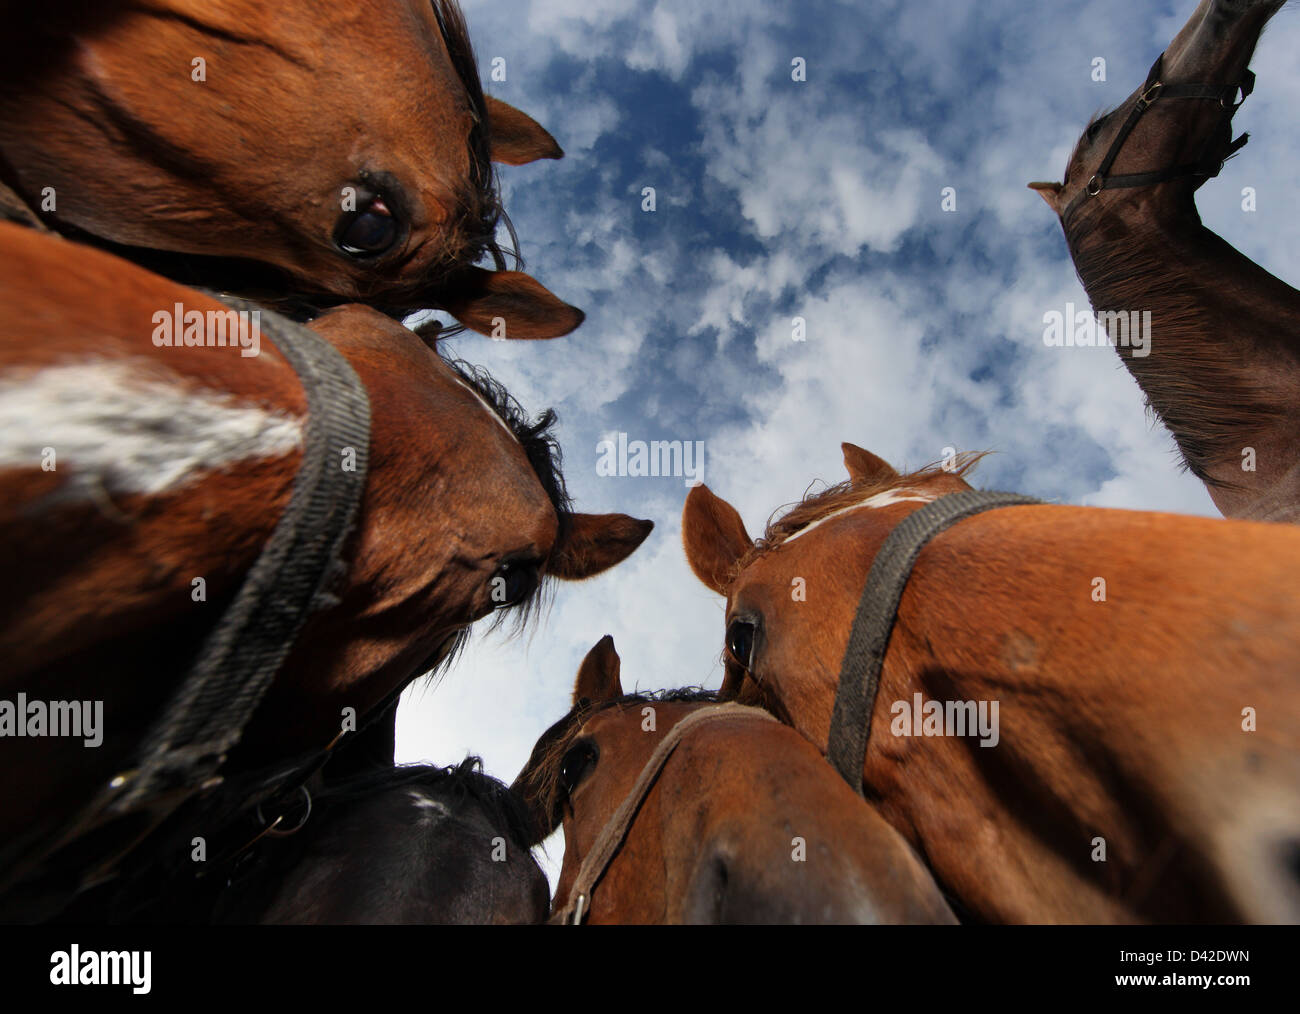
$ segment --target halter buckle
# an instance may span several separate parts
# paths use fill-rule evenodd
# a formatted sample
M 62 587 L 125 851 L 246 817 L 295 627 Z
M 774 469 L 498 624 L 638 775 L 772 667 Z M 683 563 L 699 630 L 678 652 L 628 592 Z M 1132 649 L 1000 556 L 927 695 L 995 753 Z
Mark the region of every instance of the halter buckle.
M 294 826 L 283 828 L 279 826 L 284 819 L 285 814 L 281 813 L 266 827 L 262 833 L 271 837 L 287 837 L 301 830 L 307 822 L 312 812 L 312 800 L 310 792 L 304 784 L 298 788 L 305 799 L 305 807 L 302 816 Z M 256 816 L 260 823 L 266 824 L 260 803 L 256 808 Z
M 576 899 L 570 925 L 581 925 L 586 909 L 588 900 L 585 893 L 580 893 Z
M 1164 86 L 1162 81 L 1157 80 L 1145 90 L 1139 100 L 1140 104 L 1145 107 L 1152 105 L 1158 96 L 1161 90 Z
M 1095 197 L 1104 189 L 1104 178 L 1099 175 L 1093 175 L 1086 184 L 1085 191 L 1089 197 Z

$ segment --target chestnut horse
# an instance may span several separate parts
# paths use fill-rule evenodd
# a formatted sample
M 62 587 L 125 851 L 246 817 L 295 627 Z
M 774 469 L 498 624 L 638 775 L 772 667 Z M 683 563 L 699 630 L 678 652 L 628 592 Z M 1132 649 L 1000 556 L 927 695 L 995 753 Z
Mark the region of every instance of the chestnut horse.
M 718 696 L 704 690 L 625 695 L 620 682 L 620 660 L 608 635 L 586 655 L 576 678 L 573 710 L 543 735 L 513 787 L 534 814 L 533 841 L 540 841 L 562 823 L 566 847 L 554 908 L 577 922 L 614 923 L 952 923 L 955 918 L 928 873 L 901 837 L 848 789 L 807 742 L 760 710 L 739 708 L 717 715 Z M 583 874 L 591 878 L 574 897 L 575 882 L 608 823 L 624 805 L 639 777 L 655 779 L 633 814 L 608 865 Z M 686 723 L 707 721 L 683 734 L 663 761 L 664 741 Z M 653 756 L 650 776 L 641 774 Z
M 1300 911 L 1300 534 L 1293 526 L 1057 505 L 1009 506 L 968 518 L 934 537 L 921 551 L 902 595 L 879 682 L 860 780 L 867 796 L 926 860 L 946 892 L 976 919 L 1014 922 L 1297 921 Z M 850 481 L 808 498 L 751 540 L 736 510 L 702 486 L 690 491 L 684 510 L 683 535 L 688 561 L 700 580 L 726 598 L 725 692 L 743 702 L 762 704 L 825 751 L 848 638 L 869 569 L 888 534 L 925 503 L 970 488 L 962 477 L 971 462 L 901 474 L 867 451 L 844 445 Z
M 69 816 L 126 769 L 204 639 L 217 625 L 289 504 L 313 419 L 305 419 L 308 396 L 295 370 L 270 340 L 252 357 L 241 347 L 158 345 L 159 313 L 222 314 L 228 307 L 108 254 L 13 224 L 0 225 L 0 540 L 8 579 L 0 593 L 0 701 L 101 701 L 103 741 L 0 735 L 0 764 L 24 775 L 0 788 L 1 871 L 12 881 Z M 301 337 L 341 355 L 369 393 L 369 467 L 334 581 L 288 650 L 226 769 L 252 769 L 327 748 L 346 729 L 339 716 L 363 717 L 450 653 L 472 623 L 495 610 L 535 603 L 544 577 L 577 581 L 620 562 L 644 540 L 653 525 L 622 515 L 575 515 L 565 492 L 548 413 L 534 424 L 491 379 L 446 361 L 418 337 L 372 309 L 345 306 L 319 317 Z M 368 448 L 329 448 L 326 469 L 343 468 Z
M 439 306 L 475 330 L 509 338 L 545 338 L 568 333 L 583 317 L 522 272 L 473 267 L 486 254 L 505 267 L 494 236 L 502 213 L 491 160 L 517 165 L 564 154 L 551 136 L 524 113 L 483 95 L 465 22 L 455 0 L 357 0 L 342 5 L 289 0 L 167 0 L 148 4 L 56 2 L 7 6 L 0 50 L 0 214 L 103 245 L 178 280 L 295 306 L 362 302 L 396 313 Z
M 1232 141 L 1231 120 L 1237 93 L 1248 94 L 1254 82 L 1247 67 L 1266 23 L 1283 6 L 1282 0 L 1203 0 L 1158 62 L 1147 82 L 1117 109 L 1090 122 L 1071 156 L 1063 183 L 1031 183 L 1060 217 L 1073 262 L 1097 313 L 1151 312 L 1145 355 L 1120 355 L 1143 391 L 1148 404 L 1171 431 L 1187 467 L 1205 483 L 1214 502 L 1226 516 L 1300 523 L 1300 443 L 1295 432 L 1300 414 L 1300 293 L 1245 257 L 1200 223 L 1194 193 L 1245 140 Z

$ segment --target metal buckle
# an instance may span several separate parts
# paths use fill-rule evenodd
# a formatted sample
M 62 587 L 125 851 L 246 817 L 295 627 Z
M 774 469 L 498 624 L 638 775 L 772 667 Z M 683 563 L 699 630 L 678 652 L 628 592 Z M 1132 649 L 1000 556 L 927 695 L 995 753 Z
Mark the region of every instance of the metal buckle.
M 1142 95 L 1139 101 L 1144 107 L 1148 107 L 1153 104 L 1163 86 L 1163 81 L 1156 80 Z
M 1085 186 L 1085 191 L 1089 197 L 1096 197 L 1104 188 L 1104 179 L 1099 175 L 1094 174 Z
M 586 894 L 579 894 L 576 900 L 570 925 L 581 925 L 582 921 L 587 905 L 588 900 Z
M 305 785 L 298 787 L 305 799 L 306 803 L 304 812 L 297 824 L 289 828 L 278 828 L 284 818 L 284 814 L 279 815 L 264 829 L 263 834 L 273 837 L 287 837 L 302 829 L 311 815 L 312 809 L 312 800 L 309 791 Z M 266 824 L 260 803 L 256 808 L 256 815 L 259 822 Z

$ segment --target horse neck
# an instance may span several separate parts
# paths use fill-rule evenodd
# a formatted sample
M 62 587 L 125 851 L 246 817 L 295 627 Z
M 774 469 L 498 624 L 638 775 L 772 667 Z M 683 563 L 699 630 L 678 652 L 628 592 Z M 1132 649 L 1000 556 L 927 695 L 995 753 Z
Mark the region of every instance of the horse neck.
M 1226 515 L 1275 520 L 1300 520 L 1300 442 L 1295 435 L 1294 419 L 1300 408 L 1300 292 L 1263 269 L 1201 224 L 1193 206 L 1175 213 L 1152 215 L 1116 227 L 1110 218 L 1106 235 L 1071 236 L 1071 253 L 1095 311 L 1150 311 L 1149 355 L 1120 355 L 1153 409 L 1171 431 L 1189 468 L 1206 483 L 1216 504 Z M 1242 468 L 1246 447 L 1254 448 L 1254 472 Z
M 1289 574 L 1300 559 L 1300 534 L 1287 527 L 1225 523 L 1210 519 L 1056 506 L 1008 508 L 971 519 L 940 535 L 925 549 L 904 595 L 874 710 L 864 779 L 868 796 L 927 860 L 947 890 L 980 919 L 1041 922 L 1240 918 L 1253 910 L 1228 888 L 1223 847 L 1256 807 L 1299 804 L 1294 788 L 1272 776 L 1240 785 L 1227 773 L 1241 770 L 1243 751 L 1261 747 L 1283 771 L 1289 746 L 1232 738 L 1243 701 L 1255 697 L 1283 710 L 1300 729 L 1300 711 L 1284 674 L 1300 667 L 1300 638 L 1260 619 L 1300 605 Z M 998 704 L 995 746 L 941 725 L 942 734 L 902 725 L 932 701 Z M 1174 843 L 1191 854 L 1177 869 L 1155 859 Z M 1107 862 L 1093 861 L 1094 837 L 1105 838 Z

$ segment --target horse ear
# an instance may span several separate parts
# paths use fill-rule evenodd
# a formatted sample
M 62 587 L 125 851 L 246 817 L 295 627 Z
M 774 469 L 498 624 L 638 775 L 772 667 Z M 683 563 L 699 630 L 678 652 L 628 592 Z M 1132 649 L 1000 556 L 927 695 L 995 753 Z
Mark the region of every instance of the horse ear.
M 640 520 L 621 514 L 577 514 L 571 515 L 571 523 L 564 540 L 553 549 L 546 573 L 564 580 L 582 580 L 600 573 L 623 561 L 648 537 L 654 526 L 652 521 Z
M 485 96 L 490 141 L 491 157 L 493 161 L 510 165 L 521 165 L 540 159 L 561 159 L 565 153 L 552 136 L 532 118 L 509 104 L 489 96 Z
M 899 477 L 899 473 L 886 461 L 866 450 L 848 442 L 841 444 L 844 462 L 851 480 L 856 483 L 882 483 Z
M 752 542 L 737 511 L 728 503 L 715 495 L 704 484 L 691 488 L 683 508 L 682 535 L 687 560 L 693 572 L 704 584 L 720 594 L 726 594 L 735 564 L 752 546 Z
M 616 700 L 624 696 L 620 680 L 621 660 L 615 648 L 612 636 L 607 634 L 590 649 L 580 665 L 575 683 L 572 702 L 575 707 L 583 698 L 596 703 Z
M 490 271 L 472 266 L 458 274 L 451 292 L 440 294 L 441 305 L 462 324 L 475 331 L 495 338 L 518 339 L 548 339 L 568 334 L 580 325 L 586 317 L 582 311 L 563 302 L 527 274 L 515 271 Z
M 1060 216 L 1062 209 L 1061 193 L 1063 189 L 1063 184 L 1056 182 L 1046 182 L 1038 181 L 1027 184 L 1029 188 L 1038 192 L 1053 211 Z

